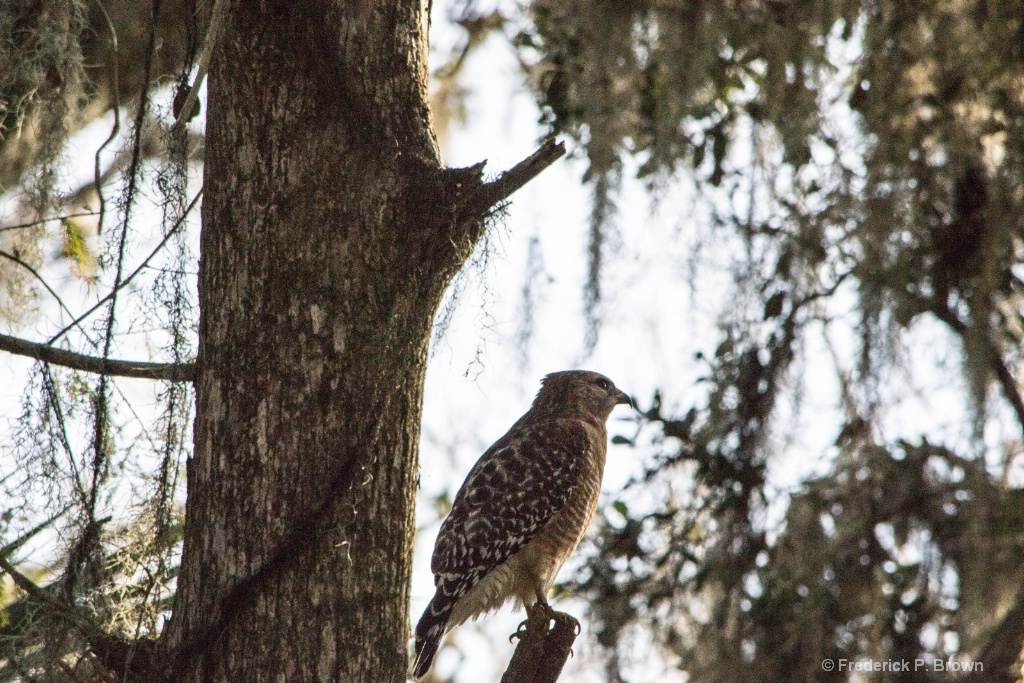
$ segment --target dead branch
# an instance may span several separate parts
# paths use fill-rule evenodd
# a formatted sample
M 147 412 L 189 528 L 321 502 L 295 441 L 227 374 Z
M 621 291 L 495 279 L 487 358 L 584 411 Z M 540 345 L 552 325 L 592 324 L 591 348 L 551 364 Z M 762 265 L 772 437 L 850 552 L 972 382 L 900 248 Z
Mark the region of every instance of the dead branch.
M 496 205 L 506 200 L 514 193 L 567 153 L 563 142 L 558 142 L 553 138 L 547 138 L 535 152 L 509 170 L 502 173 L 492 181 L 484 183 L 475 196 L 470 209 L 475 209 L 478 215 L 483 215 Z

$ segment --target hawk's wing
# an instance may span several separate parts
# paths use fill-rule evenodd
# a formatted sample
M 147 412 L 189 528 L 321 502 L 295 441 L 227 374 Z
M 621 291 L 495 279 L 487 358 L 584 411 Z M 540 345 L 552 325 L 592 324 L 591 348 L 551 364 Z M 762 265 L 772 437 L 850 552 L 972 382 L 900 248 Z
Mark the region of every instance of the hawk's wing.
M 586 430 L 580 422 L 568 419 L 517 425 L 486 451 L 470 472 L 455 498 L 452 511 L 440 528 L 431 563 L 437 585 L 451 598 L 457 597 L 473 586 L 492 568 L 498 566 L 526 544 L 563 506 L 577 480 L 590 443 Z

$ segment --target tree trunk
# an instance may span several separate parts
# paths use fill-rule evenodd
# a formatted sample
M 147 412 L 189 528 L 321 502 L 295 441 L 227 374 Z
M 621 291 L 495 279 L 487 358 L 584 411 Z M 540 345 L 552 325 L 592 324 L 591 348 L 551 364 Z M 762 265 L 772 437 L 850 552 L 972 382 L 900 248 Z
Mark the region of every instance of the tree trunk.
M 174 658 L 172 678 L 185 681 L 403 681 L 407 666 L 407 610 L 422 391 L 430 328 L 441 295 L 481 234 L 480 220 L 453 220 L 454 171 L 441 171 L 427 103 L 427 0 L 322 0 L 318 2 L 219 0 L 228 6 L 210 70 L 199 291 L 201 308 L 193 456 L 189 464 L 185 540 L 176 603 L 165 641 Z

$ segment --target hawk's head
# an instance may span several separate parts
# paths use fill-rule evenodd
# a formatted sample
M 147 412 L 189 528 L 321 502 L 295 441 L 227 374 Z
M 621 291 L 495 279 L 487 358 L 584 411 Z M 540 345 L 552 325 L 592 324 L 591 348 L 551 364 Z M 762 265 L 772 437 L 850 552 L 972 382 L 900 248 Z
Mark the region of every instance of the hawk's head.
M 619 404 L 632 405 L 632 401 L 626 393 L 618 389 L 610 379 L 596 372 L 580 370 L 554 372 L 543 378 L 541 388 L 534 402 L 534 407 L 551 410 L 560 413 L 569 412 L 582 412 L 592 416 L 603 422 L 607 419 L 614 407 Z

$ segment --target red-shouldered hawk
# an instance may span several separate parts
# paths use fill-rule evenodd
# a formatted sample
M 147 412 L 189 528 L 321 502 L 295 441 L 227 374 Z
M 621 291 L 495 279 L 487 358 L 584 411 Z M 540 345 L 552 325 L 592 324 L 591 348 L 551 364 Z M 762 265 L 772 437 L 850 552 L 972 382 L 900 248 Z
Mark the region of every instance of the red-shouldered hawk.
M 450 514 L 441 525 L 431 561 L 437 591 L 416 626 L 416 660 L 412 674 L 418 679 L 428 671 L 443 635 L 450 629 L 513 600 L 529 609 L 536 603 L 546 605 L 546 597 L 562 565 L 574 551 L 594 513 L 598 499 L 607 449 L 606 421 L 616 404 L 631 404 L 630 398 L 603 375 L 588 371 L 563 371 L 547 375 L 529 411 L 476 462 L 456 496 Z

